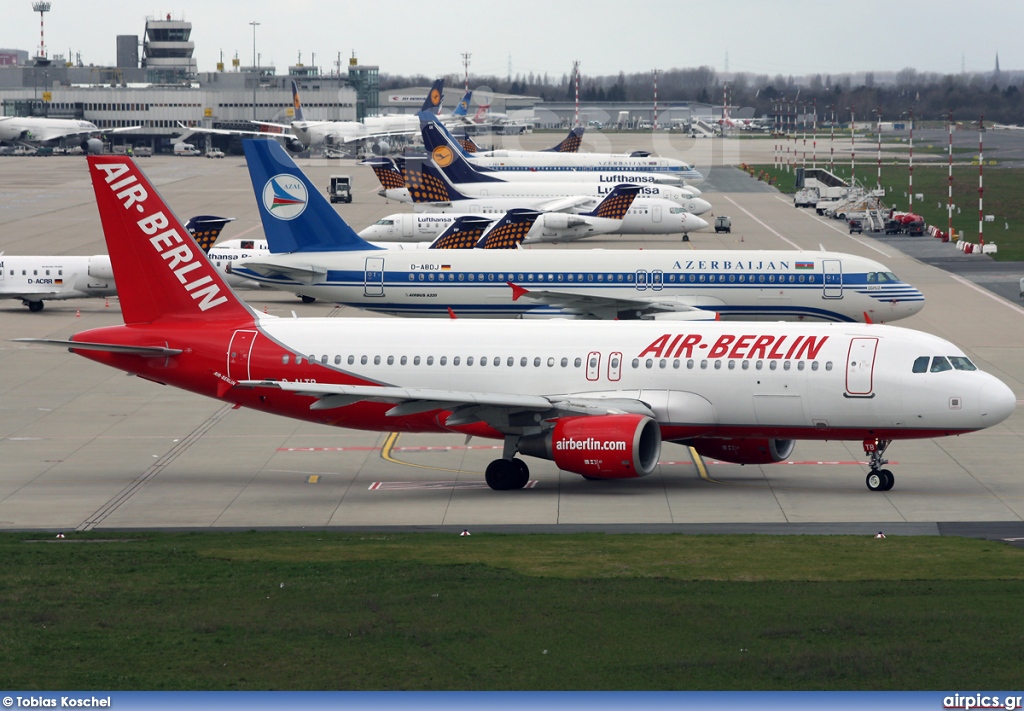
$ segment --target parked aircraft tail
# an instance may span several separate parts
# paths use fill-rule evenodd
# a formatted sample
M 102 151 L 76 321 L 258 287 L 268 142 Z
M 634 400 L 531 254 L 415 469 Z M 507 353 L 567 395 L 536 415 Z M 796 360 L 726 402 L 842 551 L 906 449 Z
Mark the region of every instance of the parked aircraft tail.
M 470 103 L 474 91 L 470 90 L 466 92 L 456 108 L 452 112 L 452 116 L 458 116 L 463 117 L 467 116 Z
M 186 229 L 192 236 L 204 252 L 208 252 L 219 237 L 227 223 L 236 219 L 205 215 L 191 217 L 185 225 Z
M 402 167 L 404 182 L 414 203 L 437 202 L 449 202 L 468 198 L 449 183 L 429 159 L 406 159 Z
M 292 88 L 292 92 L 294 112 L 295 113 L 294 118 L 295 121 L 305 121 L 301 105 L 296 81 L 292 80 L 291 84 Z
M 384 189 L 401 189 L 405 187 L 405 179 L 400 169 L 396 163 L 392 158 L 384 157 L 375 157 L 362 162 L 363 165 L 369 165 L 372 169 Z
M 612 219 L 623 219 L 641 189 L 640 185 L 624 183 L 618 185 L 590 212 L 581 214 L 588 216 Z
M 431 244 L 430 249 L 471 249 L 476 247 L 478 242 L 483 234 L 493 221 L 481 216 L 466 215 L 457 217 L 447 229 Z
M 431 160 L 453 184 L 466 183 L 507 182 L 501 179 L 480 171 L 467 162 L 459 146 L 443 126 L 435 120 L 421 121 L 421 131 L 424 143 Z
M 573 153 L 578 152 L 585 129 L 583 126 L 576 126 L 570 130 L 569 135 L 560 143 L 548 149 L 543 149 L 543 152 L 552 152 Z
M 513 249 L 518 247 L 524 240 L 538 218 L 542 213 L 536 210 L 517 208 L 508 211 L 503 217 L 492 225 L 481 238 L 478 246 L 484 249 Z
M 428 93 L 420 110 L 435 115 L 440 109 L 443 99 L 444 78 L 435 81 Z
M 365 250 L 379 249 L 361 238 L 338 214 L 323 195 L 312 184 L 277 142 L 245 139 L 243 143 L 252 185 L 271 253 Z
M 197 319 L 252 320 L 252 311 L 237 299 L 181 223 L 132 159 L 125 155 L 88 156 L 88 163 L 112 266 L 117 276 L 117 288 L 125 325 L 146 324 L 165 319 Z M 283 151 L 276 143 L 260 141 Z

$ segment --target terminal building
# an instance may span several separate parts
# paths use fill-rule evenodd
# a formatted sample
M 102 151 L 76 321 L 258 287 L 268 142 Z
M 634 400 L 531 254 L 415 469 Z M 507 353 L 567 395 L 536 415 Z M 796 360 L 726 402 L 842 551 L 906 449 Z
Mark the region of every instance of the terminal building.
M 316 67 L 290 66 L 286 75 L 278 75 L 275 66 L 242 66 L 237 57 L 228 71 L 221 63 L 215 72 L 197 72 L 190 23 L 168 17 L 147 20 L 142 42 L 134 35 L 117 36 L 117 66 L 105 67 L 77 65 L 58 55 L 50 60 L 29 59 L 26 51 L 0 49 L 0 95 L 3 116 L 40 116 L 88 120 L 105 129 L 140 125 L 140 130 L 110 136 L 111 142 L 150 146 L 159 151 L 170 151 L 174 139 L 186 132 L 180 125 L 248 130 L 255 130 L 252 120 L 287 124 L 294 116 L 291 81 L 298 83 L 305 118 L 312 120 L 356 120 L 379 113 L 379 69 L 350 60 L 347 73 L 321 74 Z M 227 150 L 232 137 L 195 134 L 189 139 Z

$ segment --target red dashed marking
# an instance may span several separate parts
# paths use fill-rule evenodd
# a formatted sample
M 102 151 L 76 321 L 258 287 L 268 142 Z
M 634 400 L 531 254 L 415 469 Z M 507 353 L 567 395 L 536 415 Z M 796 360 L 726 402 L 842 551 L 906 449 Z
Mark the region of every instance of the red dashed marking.
M 371 491 L 429 490 L 444 489 L 489 489 L 485 481 L 446 481 L 424 482 L 404 482 L 396 481 L 388 482 L 378 481 L 371 484 L 367 489 Z M 537 485 L 538 481 L 532 480 L 526 483 L 524 488 L 531 489 Z
M 491 450 L 502 449 L 502 445 L 477 445 L 473 446 L 418 446 L 394 447 L 389 451 L 396 452 L 454 451 L 471 450 Z M 279 448 L 275 451 L 284 452 L 335 452 L 358 451 L 381 451 L 381 446 L 353 446 L 351 447 L 315 447 L 301 448 L 295 447 Z

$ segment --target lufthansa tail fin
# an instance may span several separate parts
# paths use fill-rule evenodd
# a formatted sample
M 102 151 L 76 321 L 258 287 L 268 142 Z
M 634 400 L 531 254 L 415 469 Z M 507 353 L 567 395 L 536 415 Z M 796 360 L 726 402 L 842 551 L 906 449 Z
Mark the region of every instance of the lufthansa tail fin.
M 492 221 L 484 216 L 465 215 L 456 218 L 448 228 L 431 244 L 430 249 L 471 249 L 476 247 L 478 242 Z
M 402 167 L 405 185 L 409 191 L 413 203 L 446 202 L 468 199 L 466 195 L 461 193 L 451 185 L 428 159 L 406 159 Z
M 460 131 L 453 134 L 453 137 L 466 154 L 473 154 L 479 152 L 480 148 L 466 132 Z
M 585 128 L 581 126 L 577 126 L 572 129 L 564 140 L 551 148 L 545 149 L 541 152 L 550 152 L 573 153 L 577 152 L 580 147 Z
M 443 99 L 444 78 L 435 81 L 428 93 L 421 108 L 421 112 L 427 112 L 432 115 L 436 115 L 440 109 Z
M 469 90 L 465 94 L 457 106 L 452 112 L 452 116 L 465 117 L 468 115 L 468 110 L 472 97 L 473 91 Z
M 294 79 L 291 83 L 294 112 L 294 121 L 305 121 L 299 96 L 297 83 Z
M 405 187 L 405 181 L 402 172 L 394 160 L 388 157 L 376 157 L 364 161 L 360 164 L 370 166 L 374 172 L 381 185 L 385 190 L 390 189 L 401 189 Z
M 438 121 L 421 121 L 421 131 L 425 147 L 432 161 L 453 184 L 468 183 L 478 183 L 507 182 L 499 178 L 481 171 L 469 164 L 464 157 L 460 147 L 454 140 L 445 128 Z
M 641 185 L 631 184 L 619 184 L 590 212 L 582 214 L 587 216 L 614 219 L 623 219 L 641 189 Z
M 369 250 L 380 249 L 360 238 L 338 214 L 323 195 L 316 189 L 279 144 L 274 141 L 245 139 L 243 143 L 253 189 L 270 251 L 276 253 Z
M 254 315 L 233 293 L 182 224 L 132 159 L 125 155 L 88 156 L 88 163 L 111 263 L 115 274 L 124 322 L 128 325 L 150 323 L 164 319 L 250 320 Z
M 190 233 L 203 251 L 208 253 L 220 235 L 227 223 L 237 219 L 206 215 L 199 215 L 189 219 L 185 226 L 186 230 Z
M 485 249 L 515 249 L 524 241 L 537 219 L 542 213 L 535 210 L 517 208 L 508 211 L 503 218 L 494 223 L 481 238 L 478 247 Z

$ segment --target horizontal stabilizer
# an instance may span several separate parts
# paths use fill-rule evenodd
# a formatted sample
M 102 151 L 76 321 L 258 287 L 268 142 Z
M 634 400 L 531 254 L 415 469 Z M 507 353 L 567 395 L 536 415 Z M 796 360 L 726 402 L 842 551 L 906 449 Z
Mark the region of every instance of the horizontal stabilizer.
M 15 342 L 32 343 L 43 345 L 50 345 L 66 347 L 70 350 L 81 350 L 140 355 L 146 357 L 166 357 L 181 354 L 183 350 L 156 346 L 150 347 L 81 342 L 66 340 L 20 338 L 11 340 Z

